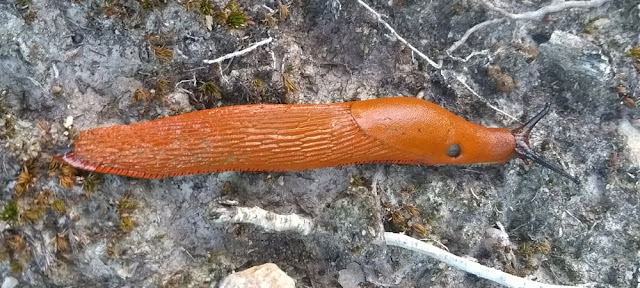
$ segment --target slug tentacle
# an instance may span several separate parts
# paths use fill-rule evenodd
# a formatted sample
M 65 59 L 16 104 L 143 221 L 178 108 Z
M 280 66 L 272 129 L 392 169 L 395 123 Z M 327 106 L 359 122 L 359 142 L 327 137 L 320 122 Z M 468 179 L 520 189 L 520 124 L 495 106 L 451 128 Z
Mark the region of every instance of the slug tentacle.
M 577 184 L 579 184 L 579 180 L 575 177 L 569 174 L 563 170 L 550 164 L 539 156 L 530 148 L 529 137 L 532 130 L 535 126 L 543 117 L 547 115 L 550 110 L 550 104 L 546 103 L 544 107 L 541 111 L 519 128 L 513 130 L 512 132 L 515 138 L 516 147 L 515 148 L 515 152 L 519 157 L 530 160 L 543 166 L 567 178 Z

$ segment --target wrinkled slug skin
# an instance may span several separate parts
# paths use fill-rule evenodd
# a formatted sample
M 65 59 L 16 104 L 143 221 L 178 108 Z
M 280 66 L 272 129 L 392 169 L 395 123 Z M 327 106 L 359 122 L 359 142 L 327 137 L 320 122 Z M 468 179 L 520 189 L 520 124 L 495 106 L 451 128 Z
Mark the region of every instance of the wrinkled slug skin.
M 154 178 L 223 171 L 293 171 L 361 163 L 389 163 L 439 165 L 444 164 L 501 163 L 513 157 L 515 143 L 513 135 L 508 129 L 486 128 L 469 122 L 428 101 L 401 97 L 332 104 L 313 104 L 303 105 L 269 104 L 230 106 L 194 112 L 141 123 L 98 128 L 82 131 L 74 143 L 72 151 L 61 156 L 64 161 L 79 169 L 142 178 Z M 452 144 L 459 144 L 461 152 L 457 157 L 446 156 L 447 147 Z

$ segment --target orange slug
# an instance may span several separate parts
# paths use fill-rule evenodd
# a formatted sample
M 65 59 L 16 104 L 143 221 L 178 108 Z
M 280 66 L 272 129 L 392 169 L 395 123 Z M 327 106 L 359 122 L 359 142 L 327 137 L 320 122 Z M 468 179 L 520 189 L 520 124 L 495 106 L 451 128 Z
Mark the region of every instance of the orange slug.
M 73 167 L 84 170 L 142 178 L 155 178 L 225 171 L 291 171 L 363 163 L 386 163 L 431 165 L 493 163 L 504 163 L 515 157 L 527 158 L 541 164 L 576 182 L 576 178 L 544 161 L 529 148 L 528 140 L 531 129 L 549 110 L 549 106 L 520 128 L 511 131 L 503 128 L 489 128 L 471 123 L 433 103 L 413 98 L 395 97 L 370 100 L 331 104 L 307 104 L 303 105 L 265 104 L 230 106 L 198 111 L 146 122 L 91 129 L 80 132 L 70 151 L 58 156 Z

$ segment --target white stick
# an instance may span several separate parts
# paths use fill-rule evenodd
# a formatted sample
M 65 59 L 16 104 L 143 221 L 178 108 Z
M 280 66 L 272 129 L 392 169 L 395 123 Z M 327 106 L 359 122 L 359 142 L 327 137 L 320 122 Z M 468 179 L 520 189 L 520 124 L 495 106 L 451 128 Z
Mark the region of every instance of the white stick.
M 272 41 L 272 37 L 268 38 L 260 41 L 242 50 L 236 51 L 234 52 L 212 60 L 204 60 L 202 61 L 206 64 L 212 64 L 221 62 L 228 59 L 243 55 L 254 50 L 258 47 L 269 43 Z
M 497 7 L 491 3 L 487 0 L 478 0 L 481 2 L 491 10 L 495 11 L 511 19 L 518 20 L 524 19 L 529 20 L 539 21 L 543 19 L 547 14 L 552 13 L 558 12 L 564 10 L 574 8 L 589 8 L 596 7 L 600 6 L 610 0 L 601 0 L 579 1 L 569 1 L 561 2 L 556 4 L 543 7 L 535 11 L 526 12 L 517 14 L 511 13 L 501 8 Z
M 498 19 L 488 20 L 478 24 L 467 30 L 463 36 L 446 50 L 447 54 L 449 54 L 459 48 L 462 44 L 466 42 L 471 35 L 473 33 L 476 31 L 489 25 L 499 23 L 507 19 L 503 18 L 500 18 Z
M 520 288 L 565 288 L 586 287 L 584 286 L 566 286 L 545 284 L 526 279 L 511 275 L 502 271 L 492 268 L 484 266 L 478 263 L 455 255 L 429 244 L 410 237 L 405 235 L 389 232 L 384 232 L 385 244 L 410 250 L 421 253 L 459 269 L 477 276 L 509 287 Z
M 383 24 L 398 40 L 409 47 L 413 52 L 417 54 L 426 61 L 432 66 L 437 69 L 440 69 L 442 66 L 442 60 L 437 63 L 431 60 L 431 59 L 421 52 L 402 37 L 385 21 L 382 19 L 382 15 L 374 10 L 369 6 L 361 0 L 357 0 L 359 4 L 360 4 L 373 14 L 379 23 Z
M 290 231 L 296 232 L 302 235 L 309 235 L 313 230 L 315 225 L 313 220 L 295 214 L 283 215 L 267 211 L 258 207 L 218 207 L 213 209 L 212 213 L 214 216 L 214 222 L 221 223 L 246 223 L 255 225 L 260 227 L 267 231 L 275 232 Z
M 472 89 L 464 80 L 461 76 L 456 76 L 456 80 L 457 80 L 474 95 L 484 101 L 486 105 L 498 112 L 510 118 L 518 123 L 519 123 L 523 124 L 518 119 L 513 116 L 510 115 L 504 111 L 496 107 L 488 102 L 485 98 L 481 96 Z
M 609 0 L 572 1 L 559 2 L 558 4 L 546 6 L 534 11 L 517 14 L 508 12 L 504 9 L 495 6 L 487 0 L 478 0 L 490 10 L 500 13 L 506 18 L 502 18 L 484 21 L 474 26 L 465 32 L 461 39 L 457 41 L 446 50 L 447 54 L 451 57 L 456 58 L 450 55 L 454 51 L 467 41 L 471 34 L 484 27 L 493 24 L 504 21 L 508 18 L 515 20 L 530 20 L 539 21 L 543 19 L 547 14 L 573 8 L 591 8 L 600 6 L 609 1 Z

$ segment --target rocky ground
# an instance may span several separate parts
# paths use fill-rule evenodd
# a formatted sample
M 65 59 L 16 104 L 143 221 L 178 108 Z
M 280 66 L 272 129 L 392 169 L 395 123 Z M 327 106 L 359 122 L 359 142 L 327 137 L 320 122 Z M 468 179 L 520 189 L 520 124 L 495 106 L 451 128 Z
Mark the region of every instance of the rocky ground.
M 0 140 L 1 274 L 9 287 L 15 279 L 20 287 L 215 287 L 227 274 L 271 261 L 296 280 L 296 287 L 494 287 L 491 283 L 418 254 L 384 245 L 381 230 L 401 232 L 448 248 L 453 254 L 473 258 L 485 265 L 545 283 L 572 285 L 592 282 L 597 287 L 637 287 L 640 283 L 640 114 L 635 106 L 640 76 L 640 6 L 636 0 L 611 0 L 595 7 L 564 10 L 530 19 L 504 19 L 480 28 L 456 48 L 450 49 L 473 25 L 505 16 L 484 1 L 364 0 L 407 42 L 443 67 L 436 68 L 407 46 L 358 1 L 336 0 L 231 1 L 203 0 L 166 1 L 158 0 L 0 0 Z M 51 164 L 49 156 L 66 147 L 77 131 L 102 126 L 138 122 L 217 106 L 253 103 L 330 103 L 401 95 L 420 97 L 434 102 L 470 121 L 487 126 L 516 128 L 549 101 L 552 111 L 534 130 L 531 142 L 538 153 L 582 180 L 579 186 L 536 164 L 529 166 L 517 159 L 505 165 L 465 167 L 442 166 L 360 165 L 287 173 L 218 173 L 153 180 L 90 174 Z M 220 224 L 212 211 L 229 202 L 282 214 L 297 214 L 317 221 L 316 231 L 306 236 L 293 232 L 270 232 L 251 224 Z M 560 1 L 492 1 L 493 5 L 514 13 L 533 11 Z M 485 231 L 501 222 L 511 243 L 499 251 L 488 251 Z M 202 62 L 236 52 L 271 36 L 272 41 L 238 57 L 211 66 Z

